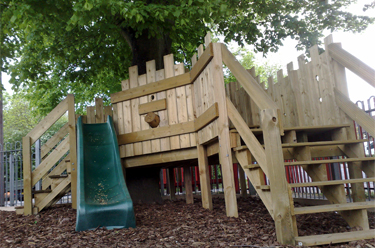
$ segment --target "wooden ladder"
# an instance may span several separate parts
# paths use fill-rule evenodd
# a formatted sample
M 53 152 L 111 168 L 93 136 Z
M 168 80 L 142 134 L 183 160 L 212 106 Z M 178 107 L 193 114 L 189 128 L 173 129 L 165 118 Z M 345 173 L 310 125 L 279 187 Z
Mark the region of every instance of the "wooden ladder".
M 296 183 L 292 183 L 288 185 L 290 207 L 294 229 L 295 242 L 299 245 L 307 246 L 346 242 L 355 240 L 375 238 L 375 231 L 369 229 L 367 209 L 375 207 L 375 201 L 366 202 L 363 182 L 375 182 L 374 171 L 375 157 L 364 157 L 363 148 L 362 144 L 365 140 L 348 139 L 346 135 L 346 127 L 342 125 L 335 126 L 306 127 L 290 128 L 285 130 L 285 134 L 282 138 L 282 147 L 285 160 L 296 160 L 292 162 L 285 162 L 284 166 L 301 166 L 311 178 L 313 182 Z M 361 227 L 361 231 L 308 236 L 298 236 L 296 217 L 297 215 L 317 213 L 322 213 L 324 212 L 338 212 L 348 223 L 352 227 Z M 237 134 L 237 147 L 233 149 L 233 153 L 244 170 L 272 217 L 274 218 L 272 206 L 271 190 L 270 185 L 266 185 L 262 168 L 255 163 L 254 159 L 247 146 L 242 145 L 243 141 Z M 312 187 L 314 186 L 318 187 L 331 204 L 326 205 L 299 207 L 294 208 L 294 202 L 292 196 L 292 188 L 307 187 Z M 343 180 L 328 180 L 326 168 L 326 163 L 347 163 L 351 179 Z M 351 184 L 353 198 L 353 202 L 347 202 L 344 185 L 349 183 Z M 319 160 L 313 160 L 313 158 L 320 157 L 336 157 L 339 156 L 345 156 L 346 158 L 339 159 Z M 261 129 L 251 131 L 256 135 L 258 139 L 262 139 Z M 362 178 L 362 171 L 366 172 L 367 178 Z M 236 133 L 235 129 L 232 133 Z

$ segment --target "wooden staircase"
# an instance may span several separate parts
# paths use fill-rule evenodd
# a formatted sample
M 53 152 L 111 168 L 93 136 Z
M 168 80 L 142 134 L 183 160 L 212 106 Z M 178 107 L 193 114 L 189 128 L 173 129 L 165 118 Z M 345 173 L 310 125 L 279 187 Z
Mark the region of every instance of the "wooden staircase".
M 375 238 L 375 230 L 369 228 L 367 209 L 371 208 L 375 208 L 375 201 L 366 201 L 363 186 L 363 182 L 374 182 L 375 178 L 373 174 L 373 170 L 375 166 L 375 157 L 364 157 L 364 153 L 361 153 L 361 147 L 364 140 L 338 139 L 339 136 L 346 132 L 346 128 L 341 125 L 326 127 L 322 126 L 313 128 L 311 127 L 304 129 L 300 127 L 295 131 L 292 127 L 285 131 L 285 135 L 281 137 L 282 143 L 283 155 L 285 160 L 295 160 L 292 162 L 285 162 L 283 166 L 301 166 L 311 178 L 313 182 L 291 183 L 288 186 L 289 201 L 294 229 L 294 235 L 296 244 L 303 246 L 308 246 L 346 242 L 362 239 L 370 239 Z M 298 236 L 296 216 L 304 214 L 323 213 L 326 212 L 338 212 L 347 222 L 352 227 L 361 227 L 361 231 L 308 236 Z M 233 149 L 233 153 L 242 167 L 271 215 L 274 217 L 272 206 L 271 187 L 272 181 L 267 186 L 264 177 L 264 172 L 259 164 L 255 163 L 254 157 L 246 145 L 242 136 L 237 135 L 237 147 Z M 298 207 L 294 207 L 294 202 L 292 196 L 292 189 L 301 187 L 318 187 L 331 204 L 325 205 Z M 326 163 L 347 163 L 352 178 L 345 180 L 327 180 Z M 351 183 L 353 202 L 347 202 L 344 185 Z M 329 157 L 346 156 L 341 159 L 317 160 L 312 160 L 317 157 Z M 331 140 L 309 141 L 315 136 L 327 137 Z M 261 129 L 251 131 L 257 135 L 258 140 L 262 140 Z M 362 178 L 362 170 L 366 173 L 367 178 Z M 237 133 L 237 130 L 232 130 L 232 133 Z M 238 122 L 233 124 L 238 127 Z M 318 135 L 321 134 L 324 129 L 324 135 Z M 319 148 L 313 152 L 311 150 Z M 282 180 L 282 174 L 279 179 Z M 356 175 L 353 179 L 353 174 Z
M 16 213 L 25 215 L 36 214 L 46 208 L 51 206 L 57 202 L 71 190 L 72 204 L 75 209 L 76 199 L 76 145 L 75 126 L 76 120 L 74 106 L 74 96 L 69 94 L 65 100 L 64 100 L 53 110 L 32 130 L 23 139 L 23 163 L 24 185 L 24 207 L 16 207 Z M 68 111 L 68 123 L 65 125 L 41 147 L 41 152 L 42 162 L 32 171 L 31 145 L 59 119 L 59 118 Z M 41 180 L 42 190 L 33 190 L 34 186 Z

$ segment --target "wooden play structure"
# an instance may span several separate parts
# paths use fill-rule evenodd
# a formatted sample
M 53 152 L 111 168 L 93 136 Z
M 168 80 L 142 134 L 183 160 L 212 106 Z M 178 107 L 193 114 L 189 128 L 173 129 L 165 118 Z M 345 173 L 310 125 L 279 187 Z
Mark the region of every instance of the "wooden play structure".
M 245 70 L 223 44 L 212 43 L 208 34 L 203 45 L 199 46 L 197 56 L 192 57 L 192 70 L 186 70 L 183 64 L 175 64 L 173 55 L 165 55 L 164 60 L 164 69 L 155 70 L 155 61 L 146 62 L 147 74 L 138 75 L 137 65 L 129 68 L 129 79 L 122 81 L 122 91 L 111 95 L 113 114 L 110 107 L 103 107 L 103 102 L 97 99 L 96 106 L 87 108 L 86 123 L 104 122 L 105 115 L 112 115 L 117 133 L 120 153 L 125 169 L 136 167 L 184 167 L 186 202 L 193 203 L 193 197 L 189 167 L 198 164 L 203 208 L 213 209 L 208 169 L 210 161 L 219 161 L 222 168 L 226 214 L 231 217 L 238 217 L 237 203 L 232 164 L 236 162 L 240 164 L 275 222 L 277 238 L 281 244 L 316 245 L 375 238 L 375 231 L 369 228 L 367 209 L 375 207 L 374 202 L 366 201 L 363 183 L 375 181 L 375 157 L 365 157 L 362 141 L 355 137 L 353 120 L 360 124 L 370 135 L 375 136 L 375 121 L 349 100 L 345 72 L 345 66 L 375 87 L 375 71 L 344 50 L 339 43 L 333 43 L 332 36 L 325 38 L 325 52 L 320 54 L 317 45 L 310 49 L 311 59 L 308 63 L 302 54 L 298 59 L 298 71 L 289 63 L 286 77 L 281 70 L 277 73 L 277 84 L 271 76 L 267 83 L 259 81 L 254 69 Z M 32 172 L 30 159 L 24 159 L 24 207 L 18 213 L 29 214 L 36 213 L 55 202 L 67 189 L 71 189 L 73 208 L 76 200 L 76 154 L 74 97 L 70 95 L 24 138 L 24 158 L 30 158 L 30 147 L 40 135 L 52 125 L 67 110 L 69 114 L 69 123 L 45 145 L 45 151 L 53 148 L 61 138 L 69 134 L 36 169 Z M 351 227 L 359 227 L 360 231 L 312 236 L 298 236 L 296 215 L 337 211 Z M 329 201 L 329 205 L 294 207 L 292 188 L 317 186 Z M 328 180 L 324 163 L 344 162 L 348 164 L 350 175 L 349 180 Z M 285 175 L 285 166 L 301 165 L 314 182 L 288 184 Z M 223 64 L 228 67 L 238 81 L 224 85 Z M 343 184 L 350 184 L 354 202 L 347 202 Z M 43 178 L 43 190 L 32 194 L 32 187 Z M 55 169 L 50 170 L 68 149 L 70 154 Z M 314 158 L 330 158 L 329 162 Z M 62 178 L 61 173 L 66 170 L 67 174 Z M 342 155 L 344 159 L 335 159 Z M 264 173 L 269 181 L 264 179 Z

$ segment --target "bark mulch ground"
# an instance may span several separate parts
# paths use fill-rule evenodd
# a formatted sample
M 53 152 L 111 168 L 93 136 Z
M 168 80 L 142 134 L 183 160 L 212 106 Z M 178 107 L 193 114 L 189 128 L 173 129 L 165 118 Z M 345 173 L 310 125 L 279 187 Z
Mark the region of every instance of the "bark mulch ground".
M 18 216 L 13 212 L 0 211 L 0 247 L 132 247 L 275 247 L 280 246 L 276 240 L 275 230 L 273 221 L 261 201 L 257 198 L 238 199 L 239 218 L 229 218 L 225 216 L 225 205 L 223 199 L 214 199 L 214 211 L 209 211 L 202 208 L 199 199 L 192 205 L 187 205 L 182 200 L 174 202 L 166 201 L 161 205 L 135 205 L 137 228 L 114 230 L 107 230 L 101 227 L 91 231 L 75 232 L 75 224 L 76 212 L 67 205 L 53 207 L 35 216 Z M 351 231 L 344 220 L 336 213 L 324 213 L 299 216 L 297 220 L 300 235 L 310 235 Z M 371 248 L 375 247 L 375 239 L 364 241 L 358 241 L 325 247 L 362 247 Z M 370 227 L 375 229 L 375 214 L 369 213 Z

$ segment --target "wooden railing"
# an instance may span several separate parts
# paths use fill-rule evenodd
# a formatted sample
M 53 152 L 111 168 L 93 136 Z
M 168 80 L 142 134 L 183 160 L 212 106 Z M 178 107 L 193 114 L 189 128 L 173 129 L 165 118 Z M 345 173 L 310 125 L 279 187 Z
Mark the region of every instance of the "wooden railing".
M 71 184 L 72 204 L 74 209 L 76 206 L 76 144 L 75 121 L 74 95 L 68 95 L 66 99 L 65 99 L 53 110 L 36 126 L 23 138 L 23 165 L 24 187 L 24 215 L 29 215 L 39 211 L 34 209 L 33 210 L 32 189 L 39 180 L 43 179 L 43 187 L 44 189 L 51 184 L 50 180 L 46 176 L 52 168 L 60 159 L 64 155 L 69 151 L 70 165 L 68 169 L 62 165 L 65 163 L 60 163 L 51 173 L 55 175 L 61 174 L 66 169 L 71 172 Z M 63 115 L 67 112 L 68 110 L 68 123 L 61 128 L 57 133 L 46 142 L 42 148 L 42 154 L 43 162 L 33 171 L 32 169 L 31 146 Z M 61 143 L 49 154 L 50 150 L 57 145 L 61 140 Z M 63 141 L 62 139 L 69 133 L 69 134 Z
M 244 141 L 248 148 L 270 180 L 272 203 L 267 205 L 272 208 L 273 217 L 275 222 L 278 241 L 284 244 L 294 244 L 294 230 L 290 206 L 289 197 L 289 191 L 287 182 L 285 177 L 279 177 L 285 174 L 285 170 L 281 142 L 281 136 L 283 129 L 281 114 L 280 110 L 273 100 L 256 81 L 236 59 L 232 53 L 228 50 L 226 46 L 222 44 L 222 54 L 223 62 L 230 70 L 241 85 L 249 95 L 252 100 L 260 108 L 260 123 L 263 130 L 263 135 L 265 150 L 261 145 L 236 109 L 231 101 L 227 97 L 228 116 Z

